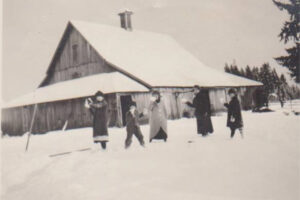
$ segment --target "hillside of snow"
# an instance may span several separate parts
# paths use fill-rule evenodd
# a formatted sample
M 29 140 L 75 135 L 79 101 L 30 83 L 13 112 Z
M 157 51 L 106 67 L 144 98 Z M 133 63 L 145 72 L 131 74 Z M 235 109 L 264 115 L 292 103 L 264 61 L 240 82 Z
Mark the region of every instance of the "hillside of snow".
M 233 139 L 229 139 L 230 131 L 225 127 L 226 121 L 226 113 L 211 118 L 216 132 L 205 138 L 196 134 L 196 124 L 195 119 L 182 119 L 168 122 L 169 136 L 167 143 L 161 141 L 148 142 L 149 126 L 147 125 L 141 127 L 146 143 L 145 149 L 140 146 L 134 137 L 131 148 L 124 150 L 124 143 L 126 136 L 126 129 L 109 128 L 110 140 L 107 151 L 103 151 L 92 142 L 92 128 L 87 128 L 53 132 L 43 135 L 32 135 L 28 152 L 24 153 L 27 137 L 2 137 L 1 142 L 1 199 L 6 200 L 42 199 L 47 200 L 67 199 L 76 200 L 86 199 L 91 200 L 152 200 L 156 199 L 169 200 L 194 200 L 198 199 L 211 200 L 281 200 L 285 199 L 296 200 L 300 198 L 299 190 L 300 186 L 300 118 L 292 113 L 288 102 L 283 110 L 276 104 L 272 104 L 271 108 L 276 112 L 262 113 L 243 112 L 244 128 L 245 139 L 241 139 L 238 131 Z M 293 109 L 300 110 L 300 101 L 294 102 Z M 69 153 L 53 157 L 49 156 L 57 153 Z M 91 150 L 79 151 L 87 148 Z

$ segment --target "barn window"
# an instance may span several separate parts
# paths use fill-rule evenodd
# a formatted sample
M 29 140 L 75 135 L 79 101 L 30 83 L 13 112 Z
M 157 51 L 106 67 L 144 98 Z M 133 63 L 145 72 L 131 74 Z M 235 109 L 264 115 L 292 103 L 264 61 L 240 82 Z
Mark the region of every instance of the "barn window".
M 73 61 L 75 64 L 78 60 L 78 46 L 79 45 L 76 44 L 72 45 L 72 49 Z

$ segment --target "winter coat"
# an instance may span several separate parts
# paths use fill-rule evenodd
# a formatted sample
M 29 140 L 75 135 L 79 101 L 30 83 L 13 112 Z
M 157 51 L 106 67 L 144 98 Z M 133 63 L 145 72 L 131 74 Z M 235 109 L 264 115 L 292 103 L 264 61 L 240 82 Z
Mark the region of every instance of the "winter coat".
M 224 105 L 228 108 L 227 125 L 227 126 L 234 129 L 243 127 L 243 122 L 242 118 L 241 111 L 240 103 L 237 97 L 233 97 L 229 103 Z
M 132 115 L 132 112 L 129 110 L 126 114 L 126 128 L 127 132 L 132 133 L 140 126 L 139 123 L 139 117 L 140 119 L 143 115 L 143 113 L 139 114 L 139 113 L 136 109 Z
M 161 127 L 166 134 L 167 134 L 167 112 L 163 101 L 158 102 L 156 101 L 152 102 L 151 101 L 149 108 L 149 115 L 150 133 L 150 137 L 148 138 L 152 139 L 157 135 Z
M 108 141 L 108 105 L 106 101 L 100 102 L 94 101 L 96 102 L 91 103 L 90 106 L 90 110 L 93 115 L 93 133 L 94 141 Z
M 211 119 L 211 109 L 209 99 L 206 95 L 200 92 L 195 96 L 194 100 L 193 98 L 193 103 L 187 102 L 187 105 L 191 107 L 195 108 L 195 115 L 197 119 L 197 130 L 198 134 L 205 134 L 214 132 Z
M 209 99 L 205 96 L 199 92 L 200 93 L 196 94 L 195 98 L 193 99 L 193 103 L 187 102 L 187 106 L 188 105 L 191 107 L 195 108 L 195 116 L 197 117 L 205 115 L 211 115 L 211 109 Z

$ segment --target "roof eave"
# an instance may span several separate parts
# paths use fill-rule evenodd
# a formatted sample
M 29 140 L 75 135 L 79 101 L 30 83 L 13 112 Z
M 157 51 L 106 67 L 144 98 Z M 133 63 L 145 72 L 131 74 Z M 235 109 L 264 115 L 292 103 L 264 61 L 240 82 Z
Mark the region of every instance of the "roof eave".
M 55 61 L 57 57 L 59 52 L 62 47 L 65 36 L 66 38 L 67 33 L 70 29 L 70 28 L 74 27 L 73 28 L 75 27 L 73 26 L 72 25 L 70 21 L 68 21 L 67 25 L 63 33 L 55 50 L 54 54 L 51 59 L 50 63 L 46 72 L 46 76 L 43 80 L 38 87 L 42 87 L 46 85 L 50 75 L 51 75 L 52 71 L 51 71 L 53 67 Z

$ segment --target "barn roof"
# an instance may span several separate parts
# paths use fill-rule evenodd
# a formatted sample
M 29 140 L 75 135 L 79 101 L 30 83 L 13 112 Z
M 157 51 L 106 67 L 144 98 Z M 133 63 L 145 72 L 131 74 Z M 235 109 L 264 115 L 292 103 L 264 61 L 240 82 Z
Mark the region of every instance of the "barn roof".
M 81 97 L 90 96 L 94 95 L 96 91 L 100 90 L 104 93 L 127 92 L 146 92 L 149 90 L 140 84 L 118 72 L 113 72 L 111 73 L 106 73 L 94 75 L 53 84 L 46 87 L 42 87 L 38 88 L 33 92 L 20 97 L 14 100 L 9 102 L 3 106 L 4 108 L 21 106 L 26 105 L 56 101 Z
M 228 87 L 257 86 L 262 85 L 260 82 L 254 81 L 226 73 L 207 66 L 202 63 L 190 53 L 180 46 L 174 39 L 167 35 L 149 32 L 135 30 L 131 31 L 127 31 L 121 28 L 106 25 L 80 21 L 72 21 L 70 22 L 106 61 L 116 68 L 141 81 L 153 87 L 189 87 L 194 85 L 198 85 L 204 87 Z

